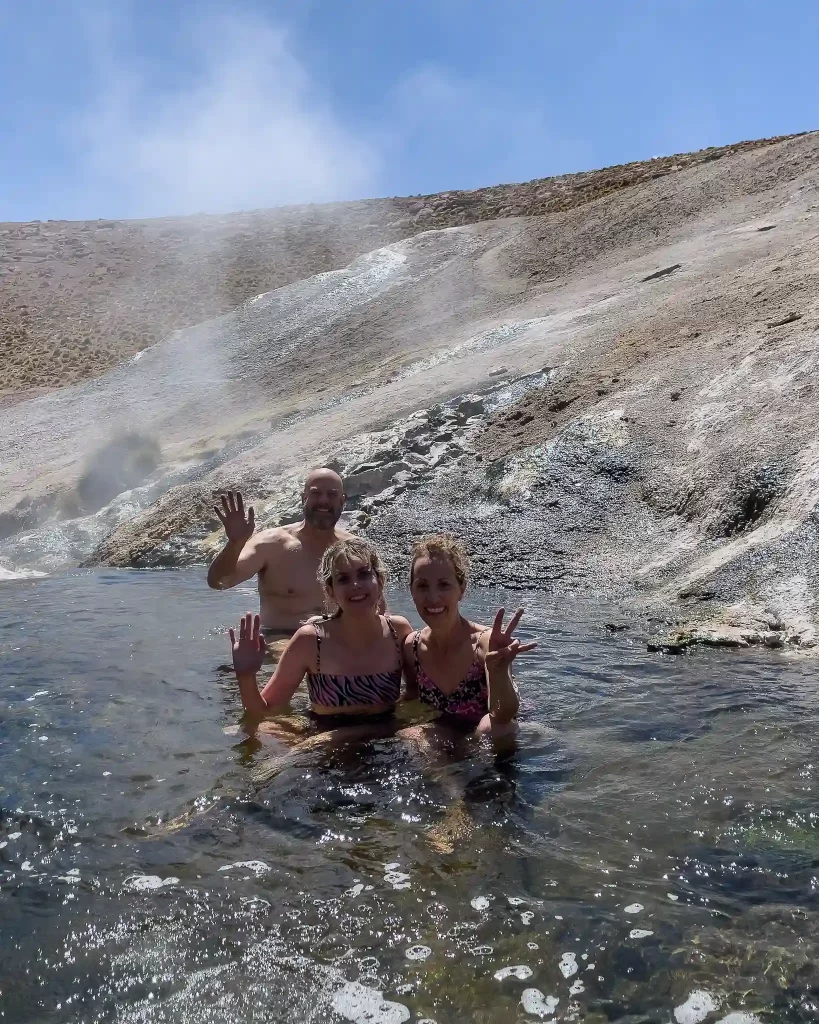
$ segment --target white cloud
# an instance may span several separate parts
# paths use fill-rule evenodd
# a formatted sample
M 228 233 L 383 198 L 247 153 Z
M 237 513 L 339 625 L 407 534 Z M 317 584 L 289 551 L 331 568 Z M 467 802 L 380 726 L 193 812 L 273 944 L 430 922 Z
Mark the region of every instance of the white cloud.
M 179 85 L 164 90 L 128 64 L 123 43 L 113 44 L 114 32 L 97 33 L 94 48 L 101 86 L 98 98 L 80 119 L 79 132 L 90 173 L 121 194 L 131 216 L 215 212 L 366 195 L 376 179 L 380 159 L 370 145 L 350 132 L 312 91 L 308 75 L 292 51 L 286 33 L 255 16 L 235 14 L 201 20 L 193 33 L 190 55 L 196 70 Z

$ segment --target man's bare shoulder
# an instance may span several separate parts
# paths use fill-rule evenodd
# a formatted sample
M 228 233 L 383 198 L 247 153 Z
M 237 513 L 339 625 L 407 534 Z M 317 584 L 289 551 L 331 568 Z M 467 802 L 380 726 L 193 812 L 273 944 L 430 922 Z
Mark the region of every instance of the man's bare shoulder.
M 295 531 L 297 525 L 289 526 L 272 527 L 258 532 L 253 538 L 253 543 L 258 550 L 286 549 L 299 543 Z

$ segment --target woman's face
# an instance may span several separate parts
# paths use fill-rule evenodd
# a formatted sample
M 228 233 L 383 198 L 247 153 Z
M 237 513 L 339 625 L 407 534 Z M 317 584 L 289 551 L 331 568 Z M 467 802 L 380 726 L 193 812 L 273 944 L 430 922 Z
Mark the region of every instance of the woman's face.
M 379 579 L 369 563 L 360 559 L 341 556 L 336 561 L 333 567 L 332 578 L 329 588 L 330 595 L 344 614 L 359 615 L 363 613 L 371 614 L 377 607 L 381 597 L 382 589 Z
M 460 615 L 459 603 L 466 589 L 457 579 L 451 560 L 444 556 L 421 556 L 414 562 L 412 574 L 411 592 L 417 611 L 425 623 L 431 626 L 445 624 L 449 624 Z

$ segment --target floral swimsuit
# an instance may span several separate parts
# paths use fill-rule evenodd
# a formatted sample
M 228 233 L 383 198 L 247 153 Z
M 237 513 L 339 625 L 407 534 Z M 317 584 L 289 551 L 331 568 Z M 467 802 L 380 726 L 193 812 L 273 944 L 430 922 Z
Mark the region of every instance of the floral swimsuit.
M 465 677 L 451 694 L 444 694 L 420 665 L 419 652 L 420 630 L 413 633 L 413 646 L 415 669 L 419 699 L 424 703 L 441 712 L 451 723 L 474 728 L 483 716 L 488 713 L 488 690 L 484 662 L 479 652 L 477 638 L 474 644 L 474 657 L 473 662 Z

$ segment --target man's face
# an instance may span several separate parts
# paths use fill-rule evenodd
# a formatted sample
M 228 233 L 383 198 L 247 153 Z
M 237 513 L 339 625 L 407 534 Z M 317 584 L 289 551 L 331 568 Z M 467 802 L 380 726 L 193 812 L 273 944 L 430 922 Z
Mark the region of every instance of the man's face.
M 332 529 L 340 518 L 344 504 L 343 486 L 340 477 L 336 474 L 328 471 L 312 474 L 306 481 L 303 496 L 303 513 L 305 521 L 318 529 L 327 530 Z

